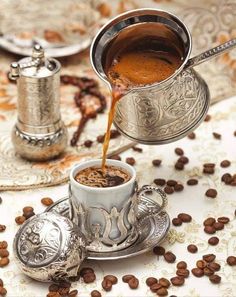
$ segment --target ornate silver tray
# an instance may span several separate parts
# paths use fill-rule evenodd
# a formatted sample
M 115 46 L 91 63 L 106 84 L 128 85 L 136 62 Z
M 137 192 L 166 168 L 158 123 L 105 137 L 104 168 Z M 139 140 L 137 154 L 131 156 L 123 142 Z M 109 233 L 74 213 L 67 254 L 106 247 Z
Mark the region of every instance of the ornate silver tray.
M 119 251 L 111 252 L 94 252 L 88 251 L 87 259 L 100 260 L 115 260 L 125 258 L 127 258 L 138 255 L 150 250 L 157 245 L 164 239 L 168 232 L 170 225 L 170 221 L 169 217 L 167 213 L 163 211 L 158 214 L 151 214 L 147 211 L 150 207 L 150 201 L 149 199 L 147 208 L 147 201 L 143 199 L 140 201 L 139 208 L 139 215 L 143 217 L 138 223 L 139 234 L 138 238 L 134 244 L 125 249 Z M 46 212 L 50 212 L 54 211 L 68 218 L 70 217 L 70 205 L 68 197 L 64 197 L 46 209 Z M 153 200 L 153 206 L 156 206 L 156 204 Z M 145 218 L 145 213 L 147 215 Z

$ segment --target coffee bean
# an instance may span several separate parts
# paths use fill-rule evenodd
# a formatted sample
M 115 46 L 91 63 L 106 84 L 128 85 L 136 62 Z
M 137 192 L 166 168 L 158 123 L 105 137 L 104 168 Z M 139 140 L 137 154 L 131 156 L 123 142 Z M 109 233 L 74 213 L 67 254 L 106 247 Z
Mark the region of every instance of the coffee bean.
M 156 291 L 158 297 L 159 296 L 167 296 L 168 294 L 168 292 L 166 288 L 161 288 Z
M 21 225 L 25 222 L 26 218 L 23 216 L 18 216 L 15 218 L 15 222 L 19 225 Z
M 175 153 L 180 156 L 184 155 L 184 153 L 183 149 L 179 148 L 175 148 Z
M 203 225 L 206 226 L 214 226 L 212 225 L 216 222 L 215 218 L 210 217 L 208 218 L 205 220 L 204 219 Z
M 219 217 L 217 220 L 217 221 L 222 223 L 225 224 L 229 223 L 230 219 L 227 217 Z
M 85 274 L 91 273 L 94 273 L 94 270 L 92 268 L 88 267 L 85 267 L 81 269 L 79 273 L 82 278 Z
M 3 287 L 4 285 L 2 278 L 1 280 L 0 278 L 0 287 Z
M 33 212 L 34 210 L 34 208 L 30 206 L 25 206 L 23 209 L 23 214 L 30 212 Z
M 172 220 L 172 224 L 175 226 L 179 226 L 182 225 L 182 221 L 178 218 L 173 218 Z
M 196 138 L 196 134 L 193 132 L 192 132 L 186 136 L 188 137 L 188 138 L 192 140 Z
M 226 183 L 224 184 L 231 184 L 231 183 L 233 180 L 233 178 L 231 174 L 227 173 L 226 173 L 222 175 L 221 180 L 222 181 Z
M 165 253 L 164 256 L 165 260 L 169 263 L 174 263 L 176 259 L 176 256 L 171 252 L 169 251 Z
M 202 271 L 206 266 L 207 268 L 207 262 L 203 260 L 198 260 L 196 263 L 197 268 L 201 269 Z
M 185 156 L 181 156 L 177 161 L 177 163 L 181 163 L 185 164 L 189 163 L 189 159 Z
M 83 279 L 85 283 L 91 283 L 95 281 L 96 279 L 96 275 L 93 273 L 87 273 L 83 275 Z
M 206 174 L 214 174 L 215 172 L 214 168 L 212 167 L 207 167 L 203 168 L 203 173 Z
M 216 222 L 213 224 L 213 228 L 218 231 L 224 229 L 224 224 L 220 222 Z
M 156 290 L 158 290 L 163 287 L 158 283 L 153 284 L 150 288 L 150 290 L 154 293 L 158 291 Z
M 202 269 L 198 268 L 193 268 L 191 271 L 194 276 L 197 277 L 202 277 L 204 275 L 204 271 Z
M 126 163 L 132 166 L 134 166 L 136 162 L 134 158 L 132 157 L 127 157 L 126 159 Z
M 7 294 L 7 290 L 3 287 L 0 287 L 0 296 L 5 296 Z
M 221 281 L 221 277 L 219 275 L 213 274 L 215 275 L 211 275 L 209 278 L 210 281 L 214 284 L 219 284 Z
M 204 120 L 206 122 L 210 121 L 211 119 L 211 115 L 207 114 Z
M 133 275 L 128 274 L 130 275 L 125 275 L 122 277 L 122 281 L 126 283 L 128 283 L 130 279 L 135 278 L 135 276 Z
M 59 289 L 59 285 L 55 284 L 51 284 L 48 289 L 50 293 L 51 292 L 57 292 Z
M 198 180 L 193 178 L 191 180 L 190 178 L 187 182 L 187 185 L 191 186 L 196 185 L 198 184 Z
M 172 277 L 170 280 L 172 284 L 172 285 L 177 286 L 182 286 L 184 284 L 185 280 L 183 277 L 175 276 L 177 277 Z
M 51 198 L 47 197 L 41 199 L 41 203 L 45 206 L 51 206 L 54 202 Z
M 27 219 L 26 220 L 35 215 L 35 213 L 33 212 L 25 212 L 23 216 Z
M 165 179 L 157 178 L 156 180 L 155 178 L 153 182 L 157 185 L 160 186 L 164 186 L 166 183 Z
M 84 141 L 84 146 L 88 148 L 90 148 L 92 146 L 93 142 L 94 141 L 89 140 L 85 140 L 87 141 Z
M 105 278 L 103 279 L 106 279 L 112 282 L 113 286 L 115 284 L 117 284 L 118 280 L 116 276 L 112 275 L 107 275 L 103 277 Z
M 226 258 L 228 259 L 226 260 L 228 265 L 233 266 L 235 266 L 236 264 L 236 257 L 234 256 L 230 256 Z
M 192 244 L 191 244 L 187 246 L 187 250 L 191 253 L 196 253 L 198 251 L 198 247 L 196 245 Z
M 164 248 L 161 246 L 156 246 L 156 248 L 155 246 L 153 250 L 154 254 L 161 256 L 159 255 L 164 255 L 165 253 L 165 248 Z
M 234 136 L 236 136 L 236 131 L 234 131 Z
M 0 198 L 0 204 L 2 204 L 2 200 L 3 201 L 1 197 Z
M 63 288 L 59 288 L 58 293 L 62 296 L 68 296 L 70 289 L 71 288 L 65 288 L 61 287 Z
M 60 293 L 58 292 L 49 292 L 47 295 L 47 297 L 61 297 Z
M 91 297 L 102 297 L 101 293 L 98 291 L 97 290 L 93 290 L 91 293 Z
M 169 186 L 174 187 L 177 183 L 177 181 L 173 180 L 169 180 L 165 183 Z
M 71 282 L 66 281 L 62 281 L 59 283 L 59 287 L 62 288 L 70 288 L 71 286 Z
M 68 297 L 76 297 L 78 294 L 78 290 L 75 289 L 75 290 L 70 291 L 68 295 Z
M 111 281 L 104 278 L 102 282 L 102 287 L 106 292 L 111 291 L 112 287 L 112 282 Z
M 219 140 L 220 138 L 221 140 L 221 134 L 214 132 L 212 133 L 214 138 Z
M 177 184 L 174 186 L 174 190 L 177 192 L 179 192 L 183 191 L 184 187 L 182 184 Z
M 135 146 L 132 147 L 132 148 L 134 151 L 142 153 L 143 151 L 143 149 L 139 147 Z
M 10 262 L 8 257 L 2 257 L 0 260 L 0 267 L 4 267 L 8 265 L 9 263 Z
M 179 215 L 178 213 L 178 217 L 181 221 L 186 223 L 191 222 L 192 218 L 189 214 L 184 213 L 180 213 Z
M 182 277 L 187 278 L 189 275 L 189 270 L 187 269 L 177 269 L 176 274 L 180 277 Z
M 114 155 L 110 157 L 109 158 L 109 159 L 121 161 L 121 157 L 118 155 Z
M 174 193 L 174 189 L 173 188 L 169 186 L 165 186 L 164 191 L 166 194 L 170 194 Z
M 156 159 L 152 161 L 153 166 L 158 167 L 161 165 L 162 160 Z
M 206 196 L 212 198 L 216 198 L 217 194 L 217 191 L 214 189 L 208 189 L 205 193 Z
M 212 270 L 215 271 L 219 271 L 221 267 L 220 264 L 219 264 L 215 262 L 212 262 L 208 264 L 207 267 L 208 267 Z
M 154 284 L 158 283 L 158 280 L 156 278 L 152 277 L 148 277 L 146 280 L 146 283 L 148 287 L 150 287 Z
M 175 165 L 175 169 L 178 170 L 183 170 L 184 168 L 184 164 L 181 162 L 176 162 Z
M 209 237 L 208 242 L 209 244 L 214 246 L 218 244 L 219 242 L 219 238 L 215 236 L 214 236 L 210 238 Z
M 0 223 L 0 232 L 4 232 L 6 230 L 6 226 L 5 225 L 1 225 Z
M 208 267 L 205 267 L 203 271 L 204 271 L 204 275 L 209 276 L 213 275 L 214 273 L 215 272 Z
M 224 168 L 229 167 L 231 164 L 232 163 L 228 160 L 223 160 L 220 164 L 221 167 Z
M 180 261 L 181 262 L 178 262 L 176 267 L 178 268 L 176 269 L 186 269 L 187 267 L 187 263 L 184 261 Z
M 110 138 L 113 139 L 117 138 L 121 135 L 119 131 L 115 129 L 111 129 L 110 132 Z
M 0 249 L 7 249 L 8 245 L 9 244 L 5 241 L 0 241 Z
M 9 255 L 9 253 L 7 249 L 0 249 L 0 257 L 8 257 Z
M 96 139 L 98 143 L 103 143 L 105 138 L 105 135 L 98 135 Z
M 128 284 L 131 289 L 137 289 L 139 285 L 139 280 L 135 277 L 131 278 L 128 282 Z
M 169 288 L 170 284 L 171 284 L 169 280 L 165 278 L 160 278 L 159 281 L 159 283 L 162 287 Z
M 215 168 L 216 164 L 214 163 L 213 163 L 207 162 L 209 163 L 204 163 L 203 166 L 205 168 Z
M 207 255 L 203 255 L 203 257 L 202 257 L 204 261 L 208 262 L 209 263 L 214 261 L 216 257 L 214 254 L 205 254 Z

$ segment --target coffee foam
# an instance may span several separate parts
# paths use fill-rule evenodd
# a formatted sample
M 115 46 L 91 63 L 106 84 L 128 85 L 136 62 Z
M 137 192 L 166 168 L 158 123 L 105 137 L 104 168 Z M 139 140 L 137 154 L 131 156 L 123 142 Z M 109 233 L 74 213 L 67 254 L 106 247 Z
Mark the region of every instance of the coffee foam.
M 104 188 L 109 187 L 114 187 L 125 183 L 129 181 L 131 177 L 130 174 L 123 169 L 113 166 L 105 166 L 105 168 L 104 173 L 100 167 L 92 167 L 86 168 L 78 172 L 75 177 L 75 180 L 79 183 L 87 186 L 94 187 Z

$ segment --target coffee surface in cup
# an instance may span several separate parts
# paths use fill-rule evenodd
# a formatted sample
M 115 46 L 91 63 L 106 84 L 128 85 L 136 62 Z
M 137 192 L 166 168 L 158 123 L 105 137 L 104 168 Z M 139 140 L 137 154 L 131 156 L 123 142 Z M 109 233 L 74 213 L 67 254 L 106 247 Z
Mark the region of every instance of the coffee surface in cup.
M 125 183 L 129 181 L 131 177 L 129 173 L 123 169 L 119 167 L 113 166 L 105 166 L 104 170 L 98 167 L 89 167 L 84 169 L 80 171 L 76 174 L 75 179 L 78 183 L 88 186 L 93 187 L 97 187 L 101 188 L 112 187 L 118 186 Z

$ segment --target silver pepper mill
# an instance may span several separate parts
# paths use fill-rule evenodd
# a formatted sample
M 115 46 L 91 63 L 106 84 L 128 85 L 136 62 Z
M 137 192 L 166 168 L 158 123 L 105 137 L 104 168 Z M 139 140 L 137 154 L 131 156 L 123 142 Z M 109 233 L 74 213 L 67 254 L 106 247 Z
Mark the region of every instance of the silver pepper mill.
M 12 62 L 9 77 L 13 80 L 17 80 L 18 100 L 18 118 L 12 133 L 12 139 L 16 152 L 23 158 L 34 161 L 44 161 L 55 157 L 63 152 L 67 144 L 67 131 L 61 119 L 60 110 L 60 95 L 59 91 L 60 85 L 60 73 L 61 65 L 57 60 L 52 58 L 48 59 L 44 57 L 44 51 L 41 46 L 35 45 L 33 49 L 32 56 L 24 58 L 17 62 Z

